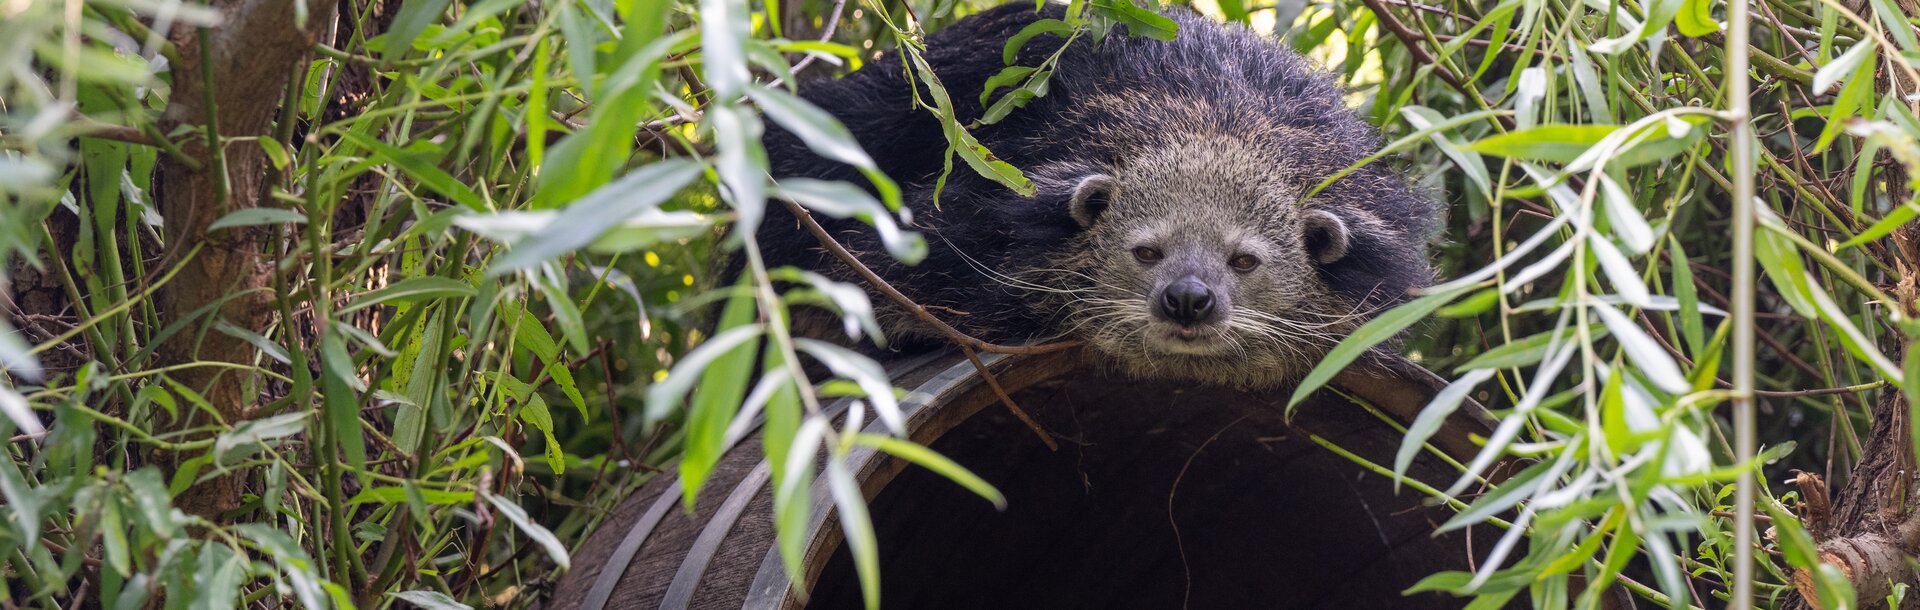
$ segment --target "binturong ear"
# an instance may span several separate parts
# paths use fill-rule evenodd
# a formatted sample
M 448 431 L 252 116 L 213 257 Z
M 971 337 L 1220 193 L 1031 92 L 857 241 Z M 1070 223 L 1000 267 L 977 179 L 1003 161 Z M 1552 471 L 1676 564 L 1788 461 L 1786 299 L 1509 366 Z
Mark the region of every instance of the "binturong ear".
M 1118 183 L 1111 177 L 1101 174 L 1093 174 L 1081 180 L 1075 188 L 1069 204 L 1069 213 L 1074 220 L 1084 228 L 1089 227 L 1106 211 L 1118 193 Z
M 1319 209 L 1306 209 L 1302 223 L 1303 240 L 1307 253 L 1317 262 L 1323 265 L 1337 262 L 1346 256 L 1350 242 L 1348 228 L 1345 222 L 1331 212 Z

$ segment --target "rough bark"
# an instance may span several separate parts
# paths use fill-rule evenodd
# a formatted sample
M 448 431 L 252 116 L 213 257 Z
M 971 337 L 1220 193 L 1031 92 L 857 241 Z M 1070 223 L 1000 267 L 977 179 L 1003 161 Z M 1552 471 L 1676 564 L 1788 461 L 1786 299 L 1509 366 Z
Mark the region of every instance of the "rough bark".
M 1889 390 L 1877 401 L 1873 410 L 1874 420 L 1863 448 L 1863 457 L 1841 489 L 1830 500 L 1833 508 L 1830 516 L 1814 510 L 1805 515 L 1809 530 L 1816 535 L 1822 562 L 1840 568 L 1858 595 L 1863 608 L 1881 608 L 1893 583 L 1920 584 L 1905 559 L 1920 550 L 1920 516 L 1902 500 L 1915 483 L 1905 401 L 1896 390 Z M 1802 474 L 1797 482 L 1810 507 L 1817 507 L 1829 500 L 1823 485 L 1814 475 Z M 1816 608 L 1812 577 L 1804 571 L 1794 574 L 1794 583 L 1809 607 Z M 1920 608 L 1920 595 L 1908 595 L 1901 605 L 1902 609 Z
M 178 28 L 171 36 L 184 61 L 173 69 L 173 94 L 163 124 L 206 126 L 211 120 L 221 138 L 269 135 L 287 84 L 312 49 L 317 28 L 333 22 L 334 3 L 305 2 L 309 14 L 305 31 L 295 24 L 295 0 L 216 0 L 214 4 L 226 21 L 203 36 L 198 29 Z M 203 163 L 200 172 L 177 162 L 162 162 L 159 199 L 169 238 L 170 266 L 197 245 L 200 249 L 156 296 L 166 321 L 179 320 L 234 293 L 266 287 L 271 276 L 265 231 L 257 229 L 210 231 L 211 223 L 234 210 L 257 206 L 267 194 L 265 180 L 268 161 L 261 147 L 243 143 L 224 146 L 224 176 L 203 136 L 185 142 L 182 150 Z M 267 294 L 259 291 L 227 301 L 164 344 L 158 352 L 163 365 L 208 361 L 252 363 L 257 351 L 245 341 L 217 332 L 202 332 L 219 318 L 242 328 L 260 330 L 272 316 Z M 258 379 L 223 369 L 204 367 L 179 370 L 172 377 L 201 393 L 228 423 L 246 418 L 258 394 Z M 238 505 L 243 478 L 236 474 L 208 480 L 176 498 L 179 508 L 211 519 Z M 197 414 L 184 425 L 200 425 L 206 416 Z
M 1809 509 L 1804 517 L 1819 546 L 1821 562 L 1840 568 L 1855 590 L 1862 608 L 1884 608 L 1893 583 L 1903 583 L 1913 587 L 1901 602 L 1900 610 L 1920 610 L 1920 574 L 1911 569 L 1908 559 L 1920 554 L 1920 509 L 1907 499 L 1920 481 L 1916 471 L 1908 402 L 1898 387 L 1885 388 L 1871 410 L 1872 420 L 1859 462 L 1852 467 L 1844 484 L 1830 496 L 1824 482 L 1811 475 L 1802 475 L 1797 482 Z M 1913 317 L 1920 311 L 1920 229 L 1908 224 L 1890 234 L 1889 264 L 1897 271 L 1889 290 L 1904 316 Z M 1907 201 L 1913 197 L 1908 169 L 1896 163 L 1881 176 L 1890 201 Z M 1920 88 L 1903 70 L 1882 70 L 1877 87 L 1883 95 L 1903 98 Z M 1801 570 L 1793 575 L 1802 600 L 1789 607 L 1818 607 L 1810 575 Z M 1904 358 L 1912 344 L 1912 338 L 1900 335 L 1896 354 Z M 1918 14 L 1915 0 L 1900 0 L 1899 4 L 1908 15 Z M 1908 102 L 1912 110 L 1920 111 L 1920 102 Z

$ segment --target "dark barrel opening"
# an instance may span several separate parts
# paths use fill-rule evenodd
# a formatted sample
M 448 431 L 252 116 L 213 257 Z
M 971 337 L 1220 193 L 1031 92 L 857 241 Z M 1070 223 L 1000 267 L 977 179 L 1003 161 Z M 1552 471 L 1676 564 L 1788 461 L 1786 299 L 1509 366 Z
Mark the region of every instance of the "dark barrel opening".
M 1401 592 L 1428 574 L 1469 567 L 1469 535 L 1462 530 L 1434 537 L 1434 528 L 1453 514 L 1408 487 L 1396 494 L 1390 481 L 1312 442 L 1313 434 L 1380 465 L 1390 465 L 1401 435 L 1362 407 L 1327 391 L 1301 407 L 1290 425 L 1283 419 L 1284 392 L 1251 393 L 1179 384 L 1148 384 L 1082 372 L 1032 386 L 1015 394 L 1021 405 L 1061 438 L 1061 450 L 1050 453 L 1000 405 L 989 406 L 930 443 L 998 487 L 1010 502 L 1005 513 L 932 472 L 910 467 L 886 485 L 871 504 L 881 547 L 884 609 L 1125 608 L 1284 609 L 1459 608 L 1464 601 L 1435 593 L 1404 597 Z M 826 610 L 864 607 L 848 551 L 842 544 L 818 576 L 807 608 Z M 1410 474 L 1429 483 L 1451 482 L 1444 465 L 1423 454 Z M 1481 554 L 1497 538 L 1497 532 L 1479 531 L 1473 537 Z

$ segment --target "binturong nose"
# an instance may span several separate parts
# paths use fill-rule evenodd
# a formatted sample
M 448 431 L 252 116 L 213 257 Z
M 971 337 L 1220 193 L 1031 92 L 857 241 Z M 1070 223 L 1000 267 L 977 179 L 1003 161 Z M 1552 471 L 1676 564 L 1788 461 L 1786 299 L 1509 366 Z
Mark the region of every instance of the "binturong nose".
M 1193 325 L 1209 321 L 1213 317 L 1214 301 L 1212 292 L 1206 284 L 1197 278 L 1190 276 L 1173 282 L 1165 288 L 1156 306 L 1160 315 L 1174 322 L 1184 325 Z

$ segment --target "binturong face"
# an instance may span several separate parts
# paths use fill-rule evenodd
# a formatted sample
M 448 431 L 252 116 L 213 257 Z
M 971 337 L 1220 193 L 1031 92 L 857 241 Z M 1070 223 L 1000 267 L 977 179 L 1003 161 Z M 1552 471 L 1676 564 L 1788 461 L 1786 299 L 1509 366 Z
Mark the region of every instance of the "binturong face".
M 1362 320 L 1351 304 L 1325 288 L 1319 269 L 1348 255 L 1349 227 L 1339 215 L 1301 200 L 1309 185 L 1288 180 L 1284 168 L 1254 146 L 1230 138 L 1164 148 L 1071 178 L 1068 212 L 1084 229 L 1054 262 L 1062 274 L 1053 285 L 1072 285 L 1053 306 L 1063 308 L 1070 331 L 1136 377 L 1189 380 L 1248 387 L 1270 386 L 1296 379 Z

